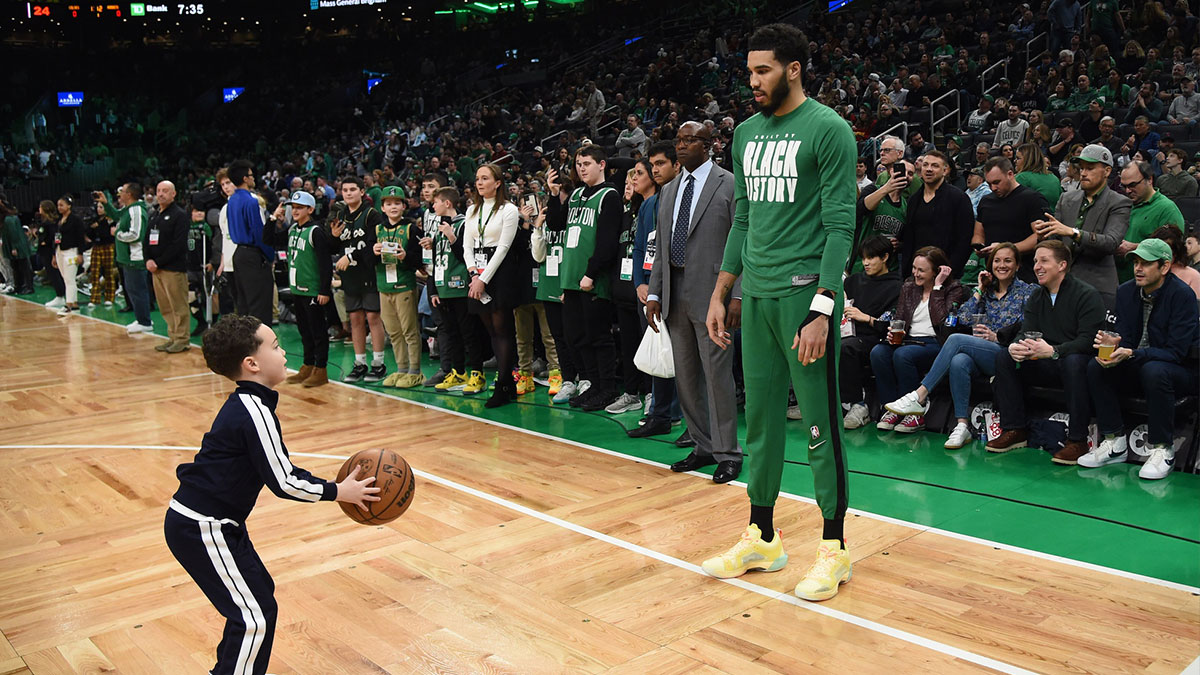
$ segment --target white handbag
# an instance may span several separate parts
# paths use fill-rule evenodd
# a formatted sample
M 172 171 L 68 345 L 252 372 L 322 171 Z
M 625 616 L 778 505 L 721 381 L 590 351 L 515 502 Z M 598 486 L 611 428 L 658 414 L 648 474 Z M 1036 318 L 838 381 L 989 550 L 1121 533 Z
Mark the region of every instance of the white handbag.
M 674 378 L 675 372 L 671 344 L 665 324 L 660 320 L 655 322 L 658 328 L 657 332 L 648 326 L 634 358 L 634 365 L 640 370 L 654 377 L 667 378 Z

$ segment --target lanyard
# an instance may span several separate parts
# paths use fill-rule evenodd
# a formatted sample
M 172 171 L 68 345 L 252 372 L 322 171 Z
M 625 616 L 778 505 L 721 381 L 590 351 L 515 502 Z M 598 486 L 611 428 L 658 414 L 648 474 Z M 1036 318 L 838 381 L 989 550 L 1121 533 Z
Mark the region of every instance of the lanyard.
M 486 221 L 483 219 L 482 212 L 482 204 L 477 214 L 478 234 L 481 244 L 483 240 L 483 236 L 487 226 L 490 222 L 491 217 L 494 216 L 497 209 L 496 205 L 493 206 L 492 210 L 488 215 Z

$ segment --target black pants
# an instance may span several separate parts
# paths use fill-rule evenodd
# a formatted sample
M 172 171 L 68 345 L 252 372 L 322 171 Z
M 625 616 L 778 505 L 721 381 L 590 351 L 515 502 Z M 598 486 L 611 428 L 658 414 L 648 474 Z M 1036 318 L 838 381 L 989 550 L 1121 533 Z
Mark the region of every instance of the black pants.
M 431 317 L 435 324 L 437 332 L 436 337 L 439 349 L 440 370 L 445 373 L 449 373 L 454 367 L 450 352 L 447 345 L 454 339 L 448 336 L 448 330 L 445 325 L 447 321 L 446 316 L 446 312 L 440 307 L 432 307 Z
M 636 368 L 633 361 L 645 330 L 638 316 L 641 311 L 641 305 L 634 296 L 632 303 L 621 300 L 614 301 L 620 335 L 620 361 L 624 393 L 640 395 L 650 390 L 650 377 Z
M 254 246 L 238 245 L 234 253 L 235 283 L 235 305 L 237 314 L 255 316 L 268 326 L 272 324 L 273 314 L 272 307 L 274 292 L 273 262 L 261 250 Z
M 1106 369 L 1092 358 L 1087 363 L 1087 379 L 1099 429 L 1102 434 L 1125 434 L 1125 426 L 1119 398 L 1121 394 L 1142 393 L 1147 402 L 1148 422 L 1148 441 L 1151 445 L 1172 446 L 1174 433 L 1175 402 L 1180 398 L 1195 394 L 1197 390 L 1195 372 L 1179 364 L 1162 361 L 1148 361 L 1141 363 L 1125 361 Z
M 564 323 L 562 303 L 550 301 L 543 301 L 543 307 L 545 311 L 549 327 L 556 347 L 561 374 L 564 382 L 573 382 L 579 378 L 579 358 L 573 347 L 566 338 Z
M 33 293 L 33 272 L 31 262 L 29 258 L 13 258 L 12 263 L 15 278 L 12 282 L 15 288 L 16 293 L 21 294 L 29 294 Z
M 481 327 L 477 317 L 469 313 L 468 298 L 455 298 L 439 299 L 439 308 L 442 314 L 445 342 L 441 345 L 442 355 L 449 354 L 450 364 L 452 368 L 462 374 L 470 370 L 482 370 L 483 357 L 482 352 Z
M 42 267 L 45 271 L 45 277 L 54 290 L 56 297 L 65 297 L 65 283 L 60 272 L 51 262 L 54 258 L 54 253 L 52 249 L 50 252 L 38 251 L 38 257 Z
M 218 281 L 218 304 L 219 314 L 232 314 L 236 312 L 236 301 L 235 296 L 236 292 L 235 275 L 233 272 L 223 272 L 220 276 L 220 281 Z
M 273 596 L 275 585 L 243 527 L 230 521 L 194 520 L 168 509 L 164 524 L 165 538 L 170 551 L 226 621 L 222 639 L 217 647 L 217 661 L 211 672 L 215 675 L 251 674 L 260 675 L 266 672 L 272 647 L 278 606 Z
M 1028 360 L 1019 363 L 1014 361 L 1006 349 L 996 355 L 996 373 L 993 383 L 996 408 L 1000 415 L 1001 427 L 1005 430 L 1022 430 L 1027 428 L 1028 421 L 1025 398 L 1025 389 L 1028 384 L 1054 385 L 1059 384 L 1064 388 L 1066 406 L 1069 417 L 1067 441 L 1086 441 L 1089 422 L 1089 398 L 1087 378 L 1087 362 L 1092 359 L 1090 355 L 1074 354 L 1055 360 L 1050 359 Z
M 563 319 L 567 339 L 580 357 L 580 377 L 590 381 L 593 387 L 598 387 L 598 391 L 610 391 L 616 388 L 616 359 L 614 341 L 611 333 L 613 313 L 612 302 L 598 297 L 593 293 L 565 289 L 563 296 Z
M 327 366 L 329 350 L 329 337 L 325 315 L 325 307 L 317 303 L 315 297 L 293 296 L 293 309 L 303 348 L 303 364 L 323 369 Z
M 864 386 L 870 369 L 870 351 L 878 343 L 878 339 L 852 336 L 842 338 L 840 350 L 839 378 L 842 403 L 853 404 L 864 402 L 865 398 Z M 836 328 L 831 326 L 831 331 Z

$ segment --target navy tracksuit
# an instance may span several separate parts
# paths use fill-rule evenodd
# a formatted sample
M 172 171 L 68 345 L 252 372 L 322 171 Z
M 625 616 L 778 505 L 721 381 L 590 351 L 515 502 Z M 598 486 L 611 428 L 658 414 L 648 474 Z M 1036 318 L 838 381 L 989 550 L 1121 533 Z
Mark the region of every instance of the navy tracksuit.
M 239 381 L 219 412 L 193 461 L 177 467 L 180 484 L 166 515 L 164 527 L 168 548 L 227 622 L 212 675 L 260 675 L 266 672 L 271 650 L 277 612 L 273 580 L 254 549 L 244 525 L 264 484 L 279 497 L 308 502 L 335 500 L 338 486 L 291 464 L 274 411 L 279 393 L 255 382 Z

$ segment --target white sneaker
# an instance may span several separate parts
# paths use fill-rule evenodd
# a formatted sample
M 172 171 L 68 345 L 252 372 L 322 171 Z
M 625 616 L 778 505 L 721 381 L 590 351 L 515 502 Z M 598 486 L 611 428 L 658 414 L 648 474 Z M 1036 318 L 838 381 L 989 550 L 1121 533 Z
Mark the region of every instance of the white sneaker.
M 929 407 L 928 402 L 922 406 L 918 399 L 917 392 L 913 391 L 892 402 L 885 405 L 887 410 L 901 416 L 910 415 L 923 415 L 928 412 Z
M 1173 468 L 1174 460 L 1174 447 L 1152 446 L 1150 450 L 1150 456 L 1139 471 L 1139 477 L 1143 479 L 1152 480 L 1162 479 L 1169 475 Z
M 843 423 L 845 429 L 850 430 L 859 428 L 865 425 L 869 422 L 869 411 L 866 405 L 861 403 L 857 403 L 852 405 L 844 417 Z
M 566 381 L 561 386 L 558 393 L 551 399 L 554 404 L 564 404 L 569 402 L 570 398 L 574 397 L 578 392 L 576 384 L 570 381 Z
M 143 325 L 135 321 L 126 327 L 127 333 L 131 334 L 142 333 L 147 333 L 152 331 L 153 327 L 149 325 Z
M 72 313 L 73 310 L 68 306 L 64 306 L 58 309 L 57 314 L 59 316 L 66 316 Z
M 972 440 L 972 436 L 969 428 L 967 424 L 963 422 L 959 422 L 949 435 L 948 439 L 944 444 L 944 448 L 949 449 L 957 449 L 961 448 Z
M 641 398 L 635 394 L 626 393 L 622 393 L 619 397 L 605 408 L 605 412 L 612 414 L 620 414 L 636 410 L 640 410 L 643 406 Z
M 89 301 L 88 305 L 86 305 L 90 308 L 95 308 L 97 303 Z
M 55 297 L 54 299 L 44 304 L 44 306 L 48 308 L 57 309 L 65 306 L 65 297 Z
M 1090 468 L 1095 468 L 1113 464 L 1126 462 L 1128 450 L 1127 438 L 1123 435 L 1119 435 L 1114 438 L 1106 438 L 1095 448 L 1079 458 L 1077 462 L 1079 467 Z
M 576 386 L 576 394 L 581 395 L 587 392 L 588 389 L 590 389 L 592 383 L 588 380 L 579 380 Z
M 104 307 L 109 308 L 113 307 L 114 304 L 113 301 L 105 301 L 104 303 Z
M 876 428 L 880 430 L 889 431 L 894 430 L 896 426 L 901 420 L 900 416 L 890 411 L 885 411 L 881 418 L 876 424 Z
M 798 405 L 792 405 L 788 407 L 786 413 L 787 419 L 792 420 L 802 420 L 802 413 Z

